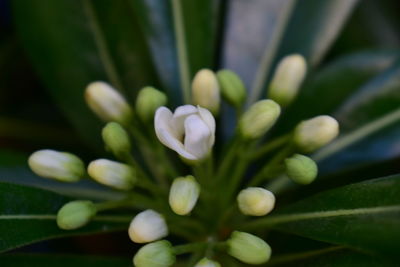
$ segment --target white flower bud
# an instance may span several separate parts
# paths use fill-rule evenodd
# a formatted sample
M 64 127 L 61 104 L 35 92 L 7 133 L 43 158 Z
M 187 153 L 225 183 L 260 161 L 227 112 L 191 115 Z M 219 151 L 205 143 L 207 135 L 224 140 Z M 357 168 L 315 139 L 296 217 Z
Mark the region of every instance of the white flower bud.
M 208 258 L 204 258 L 198 262 L 194 267 L 221 267 L 221 266 L 218 262 L 210 260 Z
M 339 125 L 337 121 L 333 118 L 329 116 L 324 115 L 322 116 L 318 116 L 314 118 L 307 120 L 303 121 L 295 128 L 294 137 L 294 141 L 297 146 L 302 152 L 309 153 L 314 151 L 318 149 L 332 141 L 339 133 Z
M 89 176 L 101 184 L 122 190 L 128 190 L 132 189 L 136 181 L 136 173 L 134 169 L 128 165 L 113 161 L 105 159 L 98 159 L 90 163 L 88 167 L 88 172 Z
M 121 94 L 120 94 L 113 88 L 108 84 L 104 82 L 93 82 L 87 86 L 85 93 L 85 98 L 87 103 L 94 113 L 96 113 L 102 120 L 107 121 L 115 121 L 120 123 L 124 125 L 128 124 L 132 117 L 132 109 L 126 101 Z
M 136 215 L 131 222 L 128 231 L 130 239 L 134 242 L 139 243 L 145 243 L 152 242 L 156 240 L 164 238 L 168 235 L 168 229 L 164 217 L 160 214 L 153 210 L 148 209 Z
M 300 154 L 296 154 L 293 156 L 285 160 L 286 173 L 290 179 L 297 183 L 302 184 L 309 184 L 314 181 L 317 176 L 318 170 L 317 164 L 310 158 Z
M 72 230 L 77 229 L 89 223 L 92 217 L 96 215 L 97 210 L 93 202 L 89 201 L 77 200 L 79 201 L 72 201 L 66 204 L 58 211 L 57 218 L 57 224 L 61 229 L 68 230 Z
M 126 131 L 119 123 L 114 122 L 110 122 L 103 128 L 102 133 L 102 137 L 104 142 L 106 146 L 115 156 L 119 157 L 127 154 L 130 153 L 131 148 L 131 144 L 128 133 Z
M 257 216 L 263 216 L 269 213 L 273 210 L 275 203 L 275 197 L 273 193 L 263 188 L 257 187 L 250 187 L 243 190 L 241 190 L 237 197 L 238 206 L 241 212 L 246 215 Z
M 85 167 L 83 162 L 76 156 L 72 154 L 65 152 L 60 152 L 52 150 L 40 150 L 33 153 L 29 158 L 28 163 L 32 171 L 38 175 L 42 177 L 54 179 L 64 182 L 75 182 L 79 180 L 84 176 L 85 172 Z
M 222 95 L 227 102 L 236 107 L 240 107 L 246 99 L 246 89 L 242 81 L 238 76 L 238 75 L 233 72 L 229 70 L 221 70 L 217 72 L 217 76 L 221 89 Z
M 193 104 L 198 105 L 211 111 L 214 115 L 218 114 L 220 105 L 220 94 L 219 85 L 218 81 L 214 72 L 208 69 L 203 69 L 198 71 L 193 80 L 192 85 L 192 92 Z
M 260 100 L 254 104 L 244 113 L 239 122 L 239 129 L 245 139 L 254 139 L 258 138 L 262 136 L 274 125 L 280 114 L 281 110 L 278 104 L 271 100 Z
M 199 161 L 208 156 L 215 140 L 215 120 L 211 113 L 206 109 L 199 107 L 195 107 L 191 105 L 185 105 L 177 108 L 173 114 L 167 107 L 161 107 L 157 109 L 154 121 L 155 131 L 158 138 L 164 145 L 177 152 L 180 156 L 189 161 Z
M 155 112 L 158 108 L 167 104 L 167 96 L 162 92 L 152 87 L 145 87 L 139 91 L 136 101 L 136 111 L 140 119 L 145 122 L 149 122 L 153 120 Z
M 269 87 L 268 96 L 271 99 L 275 101 L 282 106 L 287 106 L 293 101 L 296 96 L 301 85 L 306 75 L 307 67 L 304 57 L 298 54 L 296 54 L 287 56 L 280 61 L 275 72 Z
M 244 232 L 234 231 L 231 236 L 229 240 L 227 241 L 228 245 L 228 254 L 245 263 L 250 264 L 261 264 L 266 263 L 270 259 L 271 253 L 271 249 L 269 245 L 265 241 L 258 237 Z
M 185 215 L 189 214 L 194 207 L 198 199 L 200 191 L 200 185 L 196 181 L 194 177 L 189 175 L 190 176 L 176 178 L 173 183 L 170 189 L 169 198 L 169 203 L 171 208 L 176 214 L 181 215 Z
M 166 267 L 173 266 L 176 260 L 176 258 L 171 243 L 165 240 L 161 240 L 153 243 L 148 244 L 142 247 L 136 254 L 133 259 L 134 266 L 139 267 Z

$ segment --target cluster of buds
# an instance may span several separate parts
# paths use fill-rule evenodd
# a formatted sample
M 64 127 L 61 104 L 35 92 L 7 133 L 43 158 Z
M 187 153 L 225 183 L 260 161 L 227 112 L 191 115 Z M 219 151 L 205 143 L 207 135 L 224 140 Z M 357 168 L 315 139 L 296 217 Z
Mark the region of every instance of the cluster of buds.
M 127 198 L 115 201 L 95 202 L 88 200 L 79 200 L 66 203 L 57 213 L 57 224 L 63 230 L 73 230 L 85 226 L 100 212 L 109 209 L 123 208 L 130 205 L 136 207 L 129 194 L 139 195 L 143 202 L 139 207 L 145 210 L 133 216 L 128 229 L 128 235 L 133 242 L 143 244 L 134 257 L 133 262 L 137 267 L 156 266 L 173 266 L 181 253 L 203 252 L 194 266 L 221 266 L 217 253 L 223 251 L 239 261 L 248 264 L 264 264 L 271 258 L 271 247 L 262 239 L 252 234 L 234 230 L 240 228 L 240 222 L 269 214 L 273 211 L 277 197 L 263 185 L 266 180 L 285 175 L 297 184 L 308 185 L 317 178 L 318 170 L 316 163 L 309 157 L 298 153 L 311 153 L 332 141 L 339 133 L 338 121 L 329 116 L 320 116 L 300 122 L 283 142 L 265 142 L 268 132 L 277 124 L 282 110 L 293 102 L 306 75 L 306 63 L 301 55 L 289 55 L 280 62 L 269 86 L 268 99 L 259 100 L 245 110 L 246 88 L 240 77 L 230 70 L 221 70 L 216 73 L 208 69 L 200 70 L 194 77 L 192 83 L 191 102 L 178 107 L 172 112 L 167 106 L 168 98 L 164 93 L 152 87 L 145 87 L 139 91 L 133 107 L 125 97 L 105 82 L 93 82 L 86 88 L 85 97 L 89 106 L 106 124 L 101 133 L 107 151 L 113 155 L 114 159 L 97 159 L 85 165 L 83 161 L 71 153 L 51 150 L 40 150 L 31 155 L 28 162 L 32 170 L 39 176 L 65 182 L 74 182 L 89 178 L 98 183 L 126 194 Z M 216 122 L 222 99 L 238 110 L 236 133 L 217 163 L 213 149 L 216 138 Z M 239 187 L 245 182 L 243 178 L 252 161 L 257 161 L 262 166 L 254 176 L 250 178 L 244 188 Z M 191 243 L 175 246 L 165 239 L 170 234 L 191 240 L 206 240 L 205 242 Z M 268 157 L 268 153 L 279 148 L 280 152 Z M 174 160 L 172 156 L 176 152 L 181 160 Z M 227 236 L 226 229 L 232 229 Z

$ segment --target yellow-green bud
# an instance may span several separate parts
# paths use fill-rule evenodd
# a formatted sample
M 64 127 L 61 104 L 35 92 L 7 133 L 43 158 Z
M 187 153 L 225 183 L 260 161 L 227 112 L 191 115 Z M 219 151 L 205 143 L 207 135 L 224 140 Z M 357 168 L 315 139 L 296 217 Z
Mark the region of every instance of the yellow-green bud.
M 244 138 L 249 139 L 254 139 L 258 138 L 262 136 L 274 125 L 280 114 L 281 110 L 278 104 L 271 100 L 260 100 L 254 104 L 244 113 L 239 122 L 239 128 L 241 133 Z
M 194 78 L 192 82 L 192 98 L 193 104 L 198 105 L 211 111 L 213 115 L 217 115 L 219 111 L 220 103 L 220 91 L 218 81 L 214 72 L 208 69 L 203 69 L 198 71 Z
M 64 182 L 75 182 L 79 180 L 84 176 L 85 172 L 85 167 L 83 162 L 76 156 L 70 153 L 64 152 L 60 152 L 52 150 L 40 150 L 33 153 L 28 159 L 28 163 L 32 171 L 36 174 L 42 177 L 54 179 Z
M 171 186 L 169 196 L 169 203 L 171 208 L 176 214 L 181 215 L 186 215 L 190 213 L 194 207 L 198 199 L 200 191 L 200 186 L 196 180 L 193 176 L 189 175 L 190 176 L 176 178 Z
M 329 116 L 324 115 L 322 116 L 318 116 L 314 118 L 307 120 L 303 121 L 295 128 L 294 137 L 294 143 L 296 144 L 300 151 L 307 153 L 313 152 L 318 149 L 332 141 L 339 133 L 339 125 L 337 121 L 333 118 Z
M 166 237 L 168 234 L 168 229 L 167 225 L 163 216 L 157 212 L 153 210 L 149 209 L 139 213 L 133 219 L 130 224 L 128 231 L 129 236 L 132 241 L 138 243 L 145 243 L 152 242 L 159 239 Z
M 57 218 L 57 223 L 60 228 L 66 230 L 72 230 L 77 229 L 89 223 L 92 217 L 96 215 L 97 210 L 93 202 L 81 200 L 73 201 L 66 204 L 58 211 Z
M 153 120 L 155 112 L 158 108 L 167 104 L 167 96 L 162 92 L 152 87 L 145 87 L 139 91 L 136 101 L 136 111 L 140 119 L 144 122 L 150 122 Z
M 257 216 L 263 216 L 267 214 L 273 210 L 275 203 L 275 197 L 273 193 L 263 188 L 257 187 L 250 187 L 243 190 L 241 190 L 237 197 L 238 206 L 241 212 L 246 215 Z
M 245 263 L 250 264 L 261 264 L 266 263 L 270 259 L 271 253 L 271 249 L 269 245 L 265 241 L 258 237 L 244 232 L 234 231 L 231 236 L 229 240 L 227 241 L 228 245 L 228 254 Z
M 309 184 L 314 181 L 317 176 L 318 172 L 318 168 L 316 163 L 310 158 L 306 156 L 298 154 L 295 154 L 293 157 L 285 159 L 286 173 L 290 179 L 297 183 L 302 184 Z
M 115 121 L 125 125 L 129 123 L 132 117 L 133 112 L 131 108 L 127 102 L 121 94 L 107 83 L 97 81 L 99 82 L 93 82 L 88 85 L 85 92 L 85 98 L 88 105 L 92 110 L 98 116 L 105 121 Z
M 171 243 L 165 240 L 161 240 L 153 243 L 148 244 L 142 247 L 136 254 L 133 259 L 134 266 L 139 267 L 167 267 L 171 266 L 175 263 L 176 259 Z
M 240 107 L 244 102 L 246 98 L 246 89 L 242 81 L 237 74 L 232 71 L 228 70 L 221 70 L 217 72 L 217 76 L 220 86 L 222 95 L 225 100 L 232 105 L 236 107 Z
M 268 96 L 271 99 L 275 101 L 282 106 L 287 106 L 293 101 L 296 96 L 301 85 L 305 77 L 307 69 L 307 65 L 304 57 L 298 54 L 295 54 L 284 57 L 279 63 L 274 74 L 271 82 L 269 87 Z
M 136 172 L 133 168 L 128 165 L 113 161 L 105 159 L 98 159 L 90 163 L 88 167 L 88 173 L 91 178 L 104 185 L 112 187 L 117 189 L 124 190 L 128 190 L 132 189 L 136 181 Z
M 204 258 L 198 262 L 194 267 L 221 267 L 221 266 L 218 262 L 214 261 L 211 260 L 207 258 Z
M 117 157 L 122 157 L 122 156 L 130 153 L 131 148 L 131 144 L 128 133 L 126 131 L 119 123 L 115 122 L 110 122 L 103 128 L 102 133 L 102 137 L 105 144 L 108 149 Z

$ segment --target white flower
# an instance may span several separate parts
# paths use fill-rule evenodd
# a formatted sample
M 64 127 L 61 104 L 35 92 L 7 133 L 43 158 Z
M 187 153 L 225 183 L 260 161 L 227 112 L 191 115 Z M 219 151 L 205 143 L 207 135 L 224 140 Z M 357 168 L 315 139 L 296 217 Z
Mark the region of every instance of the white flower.
M 165 220 L 162 215 L 153 210 L 149 209 L 139 213 L 134 218 L 130 224 L 128 232 L 130 238 L 133 242 L 140 243 L 145 243 L 152 242 L 159 239 L 166 237 L 168 234 L 168 229 Z
M 157 137 L 163 144 L 176 152 L 185 159 L 193 161 L 202 159 L 206 157 L 210 151 L 215 141 L 215 120 L 210 111 L 206 109 L 189 105 L 185 105 L 177 108 L 173 114 L 167 107 L 161 107 L 157 109 L 154 122 L 155 130 Z

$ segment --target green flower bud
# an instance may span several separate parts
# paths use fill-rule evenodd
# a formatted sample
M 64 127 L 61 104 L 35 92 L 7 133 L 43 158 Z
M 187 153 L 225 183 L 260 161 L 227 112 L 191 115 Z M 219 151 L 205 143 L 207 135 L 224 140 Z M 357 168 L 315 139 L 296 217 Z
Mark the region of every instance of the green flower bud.
M 271 99 L 275 101 L 282 106 L 287 106 L 293 101 L 296 96 L 301 85 L 306 75 L 307 67 L 304 57 L 298 54 L 295 54 L 284 57 L 279 63 L 277 67 L 269 87 L 268 96 Z
M 227 102 L 236 107 L 240 107 L 246 99 L 246 89 L 242 81 L 237 74 L 232 71 L 228 70 L 221 70 L 217 72 L 217 77 L 221 88 L 221 92 L 223 97 Z
M 132 117 L 133 112 L 130 106 L 119 92 L 113 88 L 108 84 L 104 82 L 91 82 L 86 89 L 85 94 L 85 98 L 88 105 L 92 110 L 96 114 L 104 121 L 115 121 L 125 125 L 129 123 Z
M 167 104 L 167 96 L 162 92 L 152 87 L 145 87 L 139 91 L 136 101 L 136 111 L 140 119 L 145 122 L 150 122 L 153 120 L 155 112 L 158 108 Z
M 317 176 L 318 170 L 317 164 L 310 158 L 306 156 L 298 154 L 297 154 L 285 160 L 286 172 L 289 178 L 290 178 L 295 182 L 301 184 L 309 184 L 314 181 Z
M 75 182 L 79 180 L 84 176 L 85 172 L 85 167 L 83 162 L 76 156 L 72 154 L 65 152 L 60 152 L 52 150 L 40 150 L 35 152 L 30 156 L 28 160 L 28 164 L 33 172 L 42 177 L 54 179 L 64 182 Z
M 136 215 L 131 222 L 128 231 L 129 236 L 132 241 L 138 243 L 146 243 L 150 242 L 166 237 L 168 234 L 168 230 L 167 225 L 163 216 L 155 211 L 150 209 L 142 212 Z
M 280 114 L 281 110 L 278 104 L 271 100 L 261 100 L 252 105 L 248 110 L 244 113 L 239 122 L 239 128 L 241 133 L 244 138 L 249 139 L 254 139 L 258 138 L 262 136 L 274 125 Z
M 217 115 L 219 111 L 220 101 L 220 93 L 218 81 L 214 72 L 208 69 L 203 69 L 198 71 L 193 80 L 192 85 L 192 98 L 193 104 L 198 105 L 211 111 L 213 115 Z
M 66 230 L 72 230 L 77 229 L 89 223 L 92 217 L 96 215 L 97 210 L 93 202 L 81 200 L 73 201 L 66 204 L 58 211 L 57 218 L 57 223 L 60 228 Z
M 89 176 L 101 184 L 122 190 L 128 190 L 132 189 L 136 181 L 136 173 L 134 169 L 128 165 L 113 161 L 105 159 L 98 159 L 90 163 L 88 167 L 88 172 Z
M 208 258 L 204 258 L 198 262 L 194 267 L 221 267 L 221 266 L 218 262 L 210 260 Z
M 171 266 L 175 263 L 176 259 L 171 243 L 165 240 L 161 240 L 153 243 L 148 244 L 142 247 L 136 254 L 133 259 L 134 266 L 139 267 L 167 267 Z
M 131 149 L 131 144 L 128 133 L 126 131 L 119 123 L 114 122 L 110 122 L 103 128 L 102 132 L 102 136 L 103 140 L 106 145 L 106 146 L 115 156 L 120 157 L 124 155 L 129 154 Z
M 273 193 L 263 188 L 257 187 L 249 187 L 249 188 L 242 190 L 238 195 L 237 199 L 239 208 L 242 213 L 246 215 L 257 216 L 263 216 L 267 214 L 273 210 L 275 203 L 275 197 Z
M 169 203 L 171 208 L 176 214 L 181 215 L 185 215 L 189 214 L 194 207 L 198 199 L 200 191 L 200 185 L 196 181 L 195 177 L 188 175 L 190 176 L 176 178 L 173 183 L 170 189 L 169 198 Z
M 234 231 L 231 236 L 229 240 L 227 241 L 228 245 L 228 254 L 245 263 L 250 264 L 261 264 L 265 263 L 270 259 L 271 253 L 271 249 L 269 245 L 265 241 L 258 237 L 244 232 Z
M 335 138 L 336 138 L 339 132 L 339 125 L 337 121 L 333 118 L 329 116 L 324 115 L 322 116 L 318 116 L 314 118 L 307 120 L 303 121 L 295 128 L 294 137 L 294 142 L 297 146 L 302 152 L 309 153 L 314 151 L 329 143 Z

